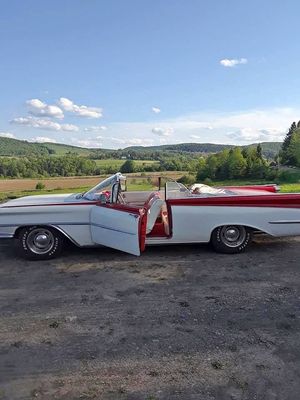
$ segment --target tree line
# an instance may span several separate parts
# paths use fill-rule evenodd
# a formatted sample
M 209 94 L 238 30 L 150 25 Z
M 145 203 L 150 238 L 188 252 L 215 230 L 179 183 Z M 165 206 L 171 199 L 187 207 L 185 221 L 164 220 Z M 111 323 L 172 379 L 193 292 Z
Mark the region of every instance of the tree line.
M 36 178 L 62 176 L 62 177 L 73 176 L 112 174 L 117 172 L 116 167 L 109 162 L 105 165 L 97 166 L 96 161 L 86 157 L 73 154 L 68 154 L 64 156 L 40 156 L 24 157 L 20 158 L 12 157 L 0 157 L 0 178 Z M 124 160 L 124 165 L 120 168 L 124 172 L 146 172 L 167 171 L 196 171 L 197 159 L 195 156 L 173 155 L 171 156 L 161 156 L 157 163 L 149 164 L 135 164 L 133 160 Z
M 282 146 L 282 149 L 279 156 L 280 156 L 282 164 L 289 166 L 300 167 L 300 121 L 297 122 L 299 123 L 293 122 L 291 125 L 287 133 Z
M 242 178 L 253 179 L 260 179 L 271 178 L 272 172 L 271 168 L 269 164 L 262 155 L 261 145 L 259 144 L 256 148 L 252 147 L 242 149 L 238 147 L 228 150 L 224 150 L 216 154 L 211 155 L 205 158 L 200 158 L 197 173 L 197 180 L 201 181 L 208 178 L 212 180 L 238 179 Z
M 12 158 L 4 157 L 0 158 L 0 177 L 5 178 L 32 178 L 62 176 L 95 175 L 100 172 L 97 168 L 95 161 L 82 157 L 72 156 L 52 157 L 34 157 Z

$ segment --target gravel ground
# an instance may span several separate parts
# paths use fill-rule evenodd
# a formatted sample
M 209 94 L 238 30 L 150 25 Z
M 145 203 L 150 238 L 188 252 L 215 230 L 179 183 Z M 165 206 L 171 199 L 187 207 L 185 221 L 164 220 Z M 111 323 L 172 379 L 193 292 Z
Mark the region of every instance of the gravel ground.
M 153 400 L 170 399 L 199 400 L 226 399 L 299 400 L 300 394 L 300 238 L 276 240 L 260 236 L 246 253 L 238 255 L 222 255 L 214 253 L 208 246 L 151 247 L 139 258 L 108 249 L 68 249 L 60 259 L 44 262 L 29 262 L 16 258 L 9 241 L 0 244 L 0 399 L 54 399 Z

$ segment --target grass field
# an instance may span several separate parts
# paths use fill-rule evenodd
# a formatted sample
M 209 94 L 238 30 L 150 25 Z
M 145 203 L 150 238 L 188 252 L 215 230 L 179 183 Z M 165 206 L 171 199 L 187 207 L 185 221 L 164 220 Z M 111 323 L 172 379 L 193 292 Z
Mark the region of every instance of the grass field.
M 102 176 L 84 177 L 69 177 L 63 178 L 37 179 L 20 179 L 0 180 L 0 201 L 4 201 L 7 199 L 30 195 L 56 193 L 75 193 L 84 192 L 95 185 L 107 176 L 102 174 Z M 127 174 L 127 186 L 129 191 L 139 191 L 156 189 L 158 186 L 158 177 L 162 176 L 168 179 L 177 179 L 186 174 L 185 172 L 179 171 L 165 171 L 167 172 L 146 173 L 140 174 L 142 173 Z M 215 182 L 211 185 L 215 186 L 263 184 L 267 182 L 251 181 L 240 181 L 229 180 L 221 182 Z M 281 193 L 300 193 L 300 183 L 289 183 L 285 184 L 280 184 Z M 36 184 L 41 181 L 45 186 L 45 190 L 35 190 Z
M 96 163 L 98 167 L 110 167 L 114 169 L 119 170 L 121 166 L 125 163 L 126 160 L 124 159 L 102 159 L 100 160 L 94 160 Z M 154 160 L 135 160 L 134 163 L 135 166 L 143 166 L 152 165 L 154 164 L 159 165 L 159 162 Z

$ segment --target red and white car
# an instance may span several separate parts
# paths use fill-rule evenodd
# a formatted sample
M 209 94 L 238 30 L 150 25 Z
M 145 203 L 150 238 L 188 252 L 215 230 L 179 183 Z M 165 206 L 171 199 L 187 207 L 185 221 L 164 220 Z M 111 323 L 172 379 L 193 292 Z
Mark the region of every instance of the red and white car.
M 213 188 L 205 185 L 196 184 L 190 189 L 179 183 L 173 181 L 167 182 L 164 189 L 157 191 L 133 192 L 121 191 L 125 177 L 117 173 L 85 193 L 77 194 L 49 195 L 30 196 L 12 200 L 0 205 L 0 238 L 15 238 L 18 251 L 25 257 L 31 259 L 46 259 L 56 257 L 63 249 L 66 239 L 81 247 L 102 245 L 139 256 L 147 245 L 158 245 L 211 242 L 216 251 L 227 253 L 240 253 L 250 244 L 253 233 L 262 232 L 275 236 L 283 236 L 300 235 L 300 194 L 278 194 L 276 185 Z

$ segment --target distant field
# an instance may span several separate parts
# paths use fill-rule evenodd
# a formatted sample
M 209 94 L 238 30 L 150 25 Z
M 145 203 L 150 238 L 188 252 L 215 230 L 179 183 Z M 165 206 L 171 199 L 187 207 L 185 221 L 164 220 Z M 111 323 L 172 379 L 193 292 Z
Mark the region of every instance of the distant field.
M 99 167 L 109 167 L 113 168 L 117 171 L 125 162 L 127 160 L 123 159 L 102 159 L 100 160 L 94 160 Z M 150 160 L 134 160 L 134 164 L 137 166 L 143 166 L 157 164 L 158 166 L 159 162 L 158 161 Z
M 66 145 L 55 143 L 48 143 L 44 145 L 47 147 L 47 148 L 55 151 L 55 156 L 61 156 L 65 155 L 70 152 L 76 153 L 81 156 L 87 156 L 91 155 L 92 151 L 88 149 L 79 147 Z
M 0 180 L 0 192 L 18 191 L 29 190 L 34 190 L 38 182 L 42 182 L 45 186 L 46 189 L 55 189 L 59 188 L 64 189 L 79 187 L 84 186 L 92 186 L 98 183 L 103 177 L 95 176 L 93 177 L 68 177 L 64 178 L 42 179 L 18 179 Z

